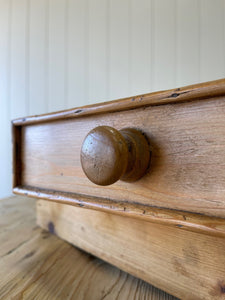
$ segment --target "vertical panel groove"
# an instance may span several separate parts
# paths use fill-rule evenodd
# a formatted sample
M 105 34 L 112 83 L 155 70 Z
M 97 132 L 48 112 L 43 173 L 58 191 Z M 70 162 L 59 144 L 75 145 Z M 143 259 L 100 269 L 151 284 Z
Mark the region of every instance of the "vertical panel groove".
M 199 55 L 198 59 L 199 63 L 198 62 L 199 74 L 199 82 L 201 82 L 201 68 L 202 64 L 201 59 L 201 51 L 202 47 L 201 42 L 201 30 L 202 26 L 201 22 L 202 16 L 202 8 L 201 10 L 202 4 L 202 0 L 199 0 L 198 3 L 198 7 L 199 19 L 198 17 L 199 21 L 198 20 L 199 24 L 199 34 L 198 38 L 199 48 Z
M 133 50 L 132 43 L 132 22 L 131 18 L 132 10 L 132 1 L 130 0 L 128 3 L 128 38 L 128 54 L 127 52 L 128 58 L 128 68 L 127 72 L 128 80 L 128 93 L 130 96 L 132 92 L 131 83 L 132 85 L 131 76 L 133 63 L 132 59 L 133 61 L 132 48 Z
M 9 0 L 9 7 L 8 26 L 8 36 L 7 53 L 8 53 L 7 58 L 7 97 L 6 101 L 8 102 L 8 112 L 9 120 L 10 120 L 12 115 L 11 92 L 11 47 L 12 29 L 12 0 Z
M 155 53 L 154 46 L 155 48 L 155 21 L 154 17 L 155 13 L 155 7 L 154 0 L 151 0 L 151 4 L 150 9 L 151 9 L 150 16 L 151 20 L 150 27 L 151 25 L 150 37 L 149 37 L 151 41 L 150 56 L 150 64 L 151 74 L 150 76 L 151 80 L 150 85 L 150 89 L 153 91 L 155 87 L 154 81 L 155 83 L 154 73 L 155 65 L 154 61 Z
M 30 0 L 27 0 L 26 5 L 26 20 L 25 24 L 26 28 L 26 37 L 25 44 L 26 42 L 25 49 L 26 52 L 25 57 L 25 62 L 26 66 L 25 67 L 26 77 L 25 82 L 26 80 L 26 96 L 25 94 L 26 100 L 26 114 L 29 115 L 30 113 L 30 71 L 29 73 L 30 65 L 30 48 L 29 50 L 30 44 L 30 38 L 29 40 L 30 34 Z
M 12 158 L 11 137 L 11 126 L 10 122 L 12 110 L 11 99 L 11 50 L 12 30 L 12 0 L 9 0 L 9 5 L 8 26 L 8 36 L 7 53 L 7 67 L 6 76 L 7 80 L 6 95 L 7 98 L 4 100 L 8 103 L 7 105 L 7 109 L 8 125 L 9 129 L 8 132 L 9 136 L 6 140 L 6 145 L 2 146 L 6 148 L 7 157 L 6 158 L 8 162 L 7 167 L 8 165 L 8 170 L 4 170 L 4 177 L 6 177 L 8 173 L 8 178 L 5 180 L 6 184 L 3 189 L 7 189 L 0 192 L 6 195 L 6 193 L 11 195 L 12 179 Z M 1 193 L 0 197 L 2 197 Z M 7 183 L 8 180 L 8 185 Z
M 119 1 L 120 0 L 111 1 L 110 14 L 110 98 L 114 98 L 125 97 L 129 95 L 128 86 L 128 25 L 128 4 L 129 0 Z
M 223 1 L 223 49 L 225 53 L 225 1 Z M 224 56 L 224 75 L 225 73 L 225 54 Z
M 106 96 L 107 100 L 110 99 L 110 57 L 111 53 L 110 48 L 110 22 L 111 22 L 110 18 L 110 14 L 111 0 L 109 0 L 107 1 L 106 10 L 106 27 L 107 25 L 106 34 L 106 55 L 107 59 L 106 64 L 106 85 L 107 83 L 106 92 Z
M 175 10 L 174 19 L 175 17 L 174 26 L 174 41 L 175 45 L 174 52 L 174 84 L 177 88 L 178 80 L 177 75 L 178 63 L 177 59 L 178 45 L 178 36 L 177 32 L 178 26 L 178 5 L 177 0 L 174 0 L 174 12 Z
M 46 48 L 45 55 L 45 95 L 46 107 L 48 113 L 49 111 L 50 106 L 49 99 L 49 5 L 50 7 L 49 1 L 51 0 L 46 0 L 46 13 L 45 18 L 46 16 L 45 24 L 46 28 L 45 29 L 45 44 Z
M 68 13 L 69 5 L 68 0 L 65 0 L 65 16 L 64 41 L 64 100 L 65 108 L 68 108 L 68 27 L 69 29 L 68 23 L 69 25 L 68 16 L 69 15 Z
M 90 98 L 89 79 L 89 37 L 89 28 L 90 24 L 89 19 L 90 21 L 90 15 L 89 0 L 84 0 L 85 2 L 85 12 L 86 18 L 84 18 L 85 25 L 84 23 L 85 29 L 85 50 L 84 48 L 85 56 L 85 67 L 84 65 L 85 71 L 85 83 L 84 100 L 88 103 L 90 103 Z
M 176 14 L 176 56 L 176 86 L 182 85 L 182 82 L 187 82 L 187 84 L 197 83 L 199 79 L 198 75 L 199 65 L 199 49 L 198 45 L 199 35 L 199 22 L 198 1 L 192 0 L 187 1 L 177 1 L 176 6 L 177 7 Z
M 108 51 L 107 44 L 107 1 L 103 0 L 94 0 L 89 2 L 89 51 L 88 55 L 89 59 L 89 72 L 88 76 L 89 90 L 89 103 L 106 100 L 107 94 L 107 49 Z

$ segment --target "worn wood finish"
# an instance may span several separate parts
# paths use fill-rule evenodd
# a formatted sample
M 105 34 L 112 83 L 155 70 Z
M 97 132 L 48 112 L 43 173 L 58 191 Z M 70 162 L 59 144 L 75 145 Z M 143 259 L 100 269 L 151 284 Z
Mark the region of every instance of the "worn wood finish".
M 183 299 L 224 299 L 225 285 L 224 281 L 225 215 L 225 171 L 224 167 L 225 157 L 224 135 L 225 131 L 225 80 L 168 91 L 139 96 L 108 103 L 41 116 L 24 118 L 13 122 L 13 127 L 19 138 L 14 139 L 14 192 L 59 202 L 40 200 L 37 207 L 38 224 L 54 232 L 62 238 L 83 249 Z M 128 127 L 141 130 L 150 144 L 152 155 L 151 165 L 146 175 L 136 182 L 129 183 L 121 180 L 109 186 L 98 186 L 89 181 L 83 172 L 80 161 L 80 152 L 84 138 L 94 128 L 100 126 L 109 126 L 115 128 L 116 132 Z
M 0 300 L 17 299 L 39 299 L 43 300 L 47 299 L 54 300 L 84 299 L 88 300 L 111 299 L 127 300 L 134 299 L 165 300 L 176 300 L 175 298 L 132 276 L 127 274 L 112 266 L 70 245 L 59 239 L 54 235 L 37 227 L 35 223 L 35 202 L 26 197 L 21 197 L 17 196 L 0 200 L 0 277 Z M 50 224 L 48 229 L 53 230 L 53 224 Z
M 24 119 L 24 127 L 21 120 L 14 121 L 14 126 L 21 126 L 21 149 L 22 169 L 20 173 L 21 185 L 14 185 L 14 192 L 24 192 L 38 197 L 42 191 L 48 196 L 52 191 L 67 193 L 67 198 L 73 199 L 75 204 L 77 194 L 111 200 L 118 204 L 125 203 L 129 211 L 128 203 L 132 203 L 200 213 L 220 217 L 225 217 L 225 185 L 225 170 L 224 166 L 225 156 L 225 145 L 224 141 L 225 125 L 225 79 L 214 82 L 171 91 L 150 94 L 139 98 L 129 99 L 93 106 L 80 111 L 79 109 L 51 115 Z M 152 162 L 149 172 L 137 182 L 131 183 L 119 181 L 110 186 L 99 187 L 89 181 L 83 172 L 80 162 L 80 151 L 84 138 L 90 130 L 101 125 L 112 126 L 118 130 L 129 126 L 142 130 L 151 142 L 152 156 Z M 58 200 L 52 195 L 51 199 Z
M 109 126 L 98 126 L 90 131 L 84 140 L 81 149 L 81 165 L 84 172 L 88 178 L 94 183 L 103 186 L 112 184 L 120 179 L 127 182 L 133 182 L 143 177 L 150 165 L 150 149 L 149 142 L 141 131 L 131 128 L 123 129 L 119 131 Z
M 105 260 L 138 277 L 147 281 L 184 300 L 214 300 L 225 299 L 225 283 L 224 279 L 225 273 L 225 258 L 224 254 L 225 244 L 225 239 L 213 236 L 205 235 L 198 233 L 184 231 L 181 227 L 175 227 L 147 222 L 139 219 L 129 218 L 108 213 L 85 209 L 43 200 L 38 200 L 37 205 L 37 221 L 39 225 L 46 229 L 53 230 L 58 236 L 83 249 L 93 254 L 101 257 Z
M 84 106 L 83 107 L 56 112 L 46 114 L 30 116 L 23 118 L 19 118 L 14 120 L 14 126 L 33 124 L 58 120 L 81 117 L 82 116 L 87 116 L 97 114 L 116 112 L 144 107 L 148 106 L 157 105 L 167 104 L 178 103 L 199 99 L 203 100 L 209 98 L 221 96 L 225 94 L 225 79 L 221 79 L 214 81 L 191 85 L 184 87 L 165 91 L 161 91 L 147 94 L 139 95 L 135 96 L 107 102 Z
M 105 199 L 81 196 L 77 194 L 68 195 L 68 193 L 63 193 L 52 191 L 46 191 L 38 189 L 27 188 L 26 190 L 17 188 L 16 193 L 27 195 L 28 190 L 29 195 L 35 198 L 38 192 L 38 198 L 54 201 L 61 203 L 105 212 L 127 217 L 135 218 L 153 223 L 168 225 L 169 226 L 181 228 L 185 230 L 208 235 L 220 237 L 225 237 L 225 222 L 223 218 L 210 217 L 198 214 L 190 213 L 179 211 L 141 205 L 126 203 L 119 203 Z

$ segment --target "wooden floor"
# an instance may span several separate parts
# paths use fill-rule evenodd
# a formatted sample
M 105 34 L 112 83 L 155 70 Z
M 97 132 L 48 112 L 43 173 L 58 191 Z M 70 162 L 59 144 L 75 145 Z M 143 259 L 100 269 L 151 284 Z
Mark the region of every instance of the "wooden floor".
M 128 274 L 74 247 L 48 232 L 43 230 L 36 226 L 35 221 L 35 201 L 29 198 L 15 196 L 0 200 L 0 299 L 64 299 L 85 299 L 89 300 L 102 299 L 113 299 L 130 300 L 134 299 L 175 300 L 175 298 Z

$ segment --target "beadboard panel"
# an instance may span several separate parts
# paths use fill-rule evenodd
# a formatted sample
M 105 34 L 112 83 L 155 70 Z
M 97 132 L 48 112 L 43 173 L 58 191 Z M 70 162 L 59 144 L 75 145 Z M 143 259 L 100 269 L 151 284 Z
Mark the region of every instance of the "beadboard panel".
M 23 114 L 29 114 L 29 104 L 27 95 L 28 79 L 28 66 L 29 58 L 28 51 L 29 47 L 28 40 L 28 12 L 28 0 L 12 0 L 11 4 L 10 41 L 10 49 L 8 49 L 10 56 L 10 77 L 6 79 L 10 81 L 10 99 L 5 99 L 5 101 L 10 101 L 10 114 L 11 118 L 15 118 L 20 116 Z
M 104 101 L 107 99 L 108 77 L 107 78 L 108 70 L 107 58 L 108 48 L 108 22 L 109 2 L 104 0 L 91 0 L 89 6 L 89 22 L 88 26 L 89 30 L 89 36 L 87 48 L 88 54 L 87 60 L 88 62 L 88 69 L 86 70 L 88 73 L 88 82 L 89 86 L 88 93 L 88 103 L 91 99 L 95 99 L 97 101 Z
M 148 92 L 158 90 L 172 88 L 225 77 L 225 0 L 156 0 L 64 0 L 0 0 L 0 85 L 1 89 L 0 98 L 1 107 L 0 130 L 1 141 L 0 154 L 0 198 L 11 193 L 11 168 L 10 119 L 26 115 L 44 113 Z
M 9 81 L 10 73 L 10 55 L 9 50 L 11 42 L 10 37 L 11 15 L 11 5 L 10 1 L 4 0 L 0 0 L 0 108 L 1 106 L 0 113 L 0 165 L 0 197 L 3 197 L 11 193 L 11 159 L 10 154 L 11 150 L 11 146 L 10 139 L 11 141 L 10 123 L 9 121 L 11 117 L 10 114 L 10 79 Z
M 66 18 L 67 12 L 67 1 L 57 0 L 49 0 L 48 17 L 48 42 L 47 40 L 48 46 L 47 52 L 48 58 L 48 110 L 51 111 L 58 110 L 62 110 L 67 102 L 66 93 L 66 48 L 67 40 L 66 36 L 67 23 L 68 19 Z
M 80 105 L 82 103 L 87 103 L 88 99 L 87 98 L 88 83 L 87 72 L 87 65 L 88 42 L 89 40 L 87 34 L 88 29 L 86 19 L 88 12 L 87 0 L 68 0 L 68 12 L 67 43 L 67 75 L 67 98 L 68 108 L 71 107 Z M 64 98 L 62 101 L 66 101 Z
M 29 80 L 28 90 L 29 96 L 29 114 L 39 114 L 44 113 L 48 111 L 48 104 L 47 95 L 46 91 L 48 82 L 48 62 L 47 58 L 48 44 L 48 32 L 47 28 L 48 8 L 48 2 L 45 0 L 31 0 L 30 3 L 29 39 Z
M 156 0 L 154 4 L 155 11 L 154 12 L 154 73 L 153 84 L 154 90 L 168 89 L 169 88 L 176 85 L 176 23 L 177 19 L 176 12 L 176 0 L 165 1 L 163 0 Z
M 208 0 L 201 0 L 200 23 L 200 80 L 205 81 L 214 74 L 215 77 L 224 77 L 225 56 L 224 45 L 225 24 L 224 15 L 224 8 L 225 4 L 224 0 L 218 0 L 214 1 Z
M 200 47 L 199 24 L 199 13 L 200 1 L 192 0 L 187 1 L 178 1 L 177 4 L 177 49 L 176 55 L 177 53 L 176 62 L 177 60 L 176 69 L 176 82 L 177 86 L 182 86 L 183 83 L 187 84 L 191 84 L 194 82 L 200 81 L 199 67 Z

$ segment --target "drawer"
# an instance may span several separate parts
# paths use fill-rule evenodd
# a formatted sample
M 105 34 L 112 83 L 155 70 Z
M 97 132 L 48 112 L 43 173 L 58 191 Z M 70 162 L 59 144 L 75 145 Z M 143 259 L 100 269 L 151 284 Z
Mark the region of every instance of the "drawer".
M 158 92 L 50 114 L 13 120 L 13 192 L 38 198 L 36 209 L 38 225 L 74 245 L 164 290 L 181 299 L 224 300 L 225 286 L 224 258 L 225 238 L 225 101 L 225 79 L 168 91 Z
M 175 210 L 192 212 L 221 217 L 225 217 L 225 115 L 225 79 L 178 89 L 142 95 L 115 101 L 88 106 L 50 114 L 19 119 L 13 121 L 14 144 L 14 192 L 47 199 L 100 209 L 106 209 L 124 211 L 137 214 L 144 214 L 149 207 L 157 207 Z M 150 144 L 151 160 L 150 166 L 144 176 L 135 182 L 128 182 L 120 180 L 110 185 L 100 186 L 93 183 L 86 176 L 82 168 L 80 160 L 81 147 L 85 138 L 90 131 L 99 126 L 109 126 L 119 130 L 127 127 L 137 129 L 143 133 Z

